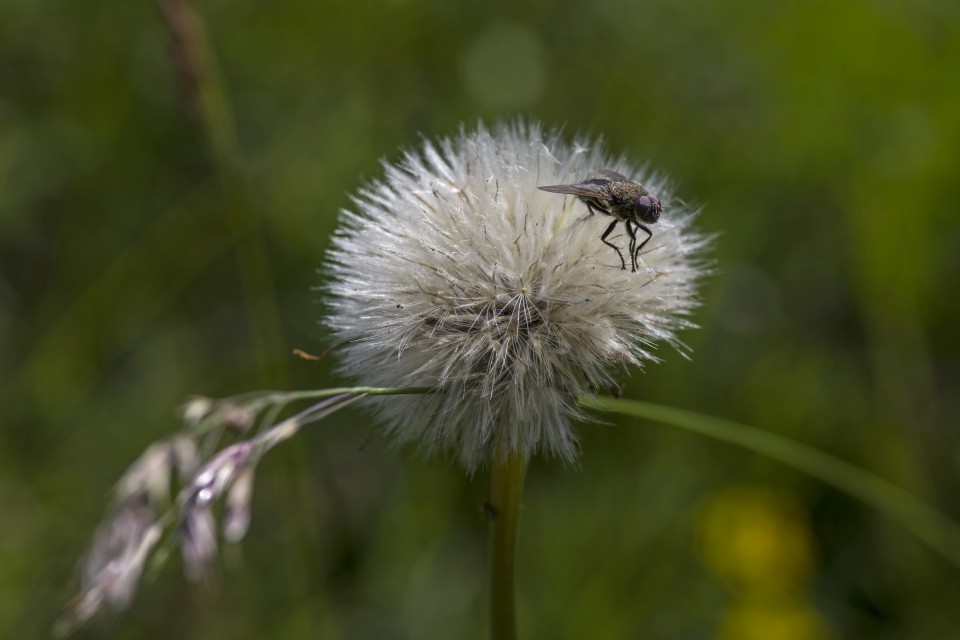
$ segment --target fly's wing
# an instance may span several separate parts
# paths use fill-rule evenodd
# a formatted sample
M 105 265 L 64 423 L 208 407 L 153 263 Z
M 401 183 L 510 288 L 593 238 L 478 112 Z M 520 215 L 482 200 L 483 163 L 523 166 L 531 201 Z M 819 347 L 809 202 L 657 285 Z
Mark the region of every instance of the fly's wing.
M 604 197 L 605 193 L 604 182 L 595 183 L 590 181 L 584 183 L 563 185 L 541 186 L 537 189 L 553 193 L 567 194 L 590 198 Z
M 537 188 L 546 191 L 556 193 L 570 194 L 590 198 L 600 198 L 607 195 L 606 188 L 611 182 L 632 182 L 630 179 L 617 172 L 610 170 L 600 170 L 593 173 L 593 177 L 581 183 L 565 185 L 542 186 Z

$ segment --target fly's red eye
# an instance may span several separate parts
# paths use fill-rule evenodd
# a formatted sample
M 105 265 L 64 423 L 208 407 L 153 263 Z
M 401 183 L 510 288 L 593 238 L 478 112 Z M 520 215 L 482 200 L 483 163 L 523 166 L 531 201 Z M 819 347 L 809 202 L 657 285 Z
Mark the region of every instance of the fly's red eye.
M 649 194 L 638 197 L 634 204 L 635 211 L 640 219 L 646 223 L 655 223 L 659 218 L 661 211 L 661 204 L 657 198 Z

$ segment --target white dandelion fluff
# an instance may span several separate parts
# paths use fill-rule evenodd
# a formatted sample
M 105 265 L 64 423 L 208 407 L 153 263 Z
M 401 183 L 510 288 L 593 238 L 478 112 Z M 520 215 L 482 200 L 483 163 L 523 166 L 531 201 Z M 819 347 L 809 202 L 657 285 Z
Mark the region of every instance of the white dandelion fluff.
M 547 454 L 571 461 L 578 453 L 577 435 L 570 421 L 583 418 L 576 398 L 614 382 L 619 369 L 657 359 L 653 352 L 658 341 L 681 347 L 675 331 L 690 324 L 685 318 L 696 305 L 696 284 L 703 272 L 700 254 L 706 239 L 690 230 L 692 211 L 670 195 L 663 180 L 607 155 L 601 144 L 582 140 L 571 145 L 535 124 L 520 123 L 467 132 L 406 154 L 399 165 L 385 165 L 385 176 L 356 195 L 354 211 L 345 211 L 327 259 L 329 311 L 325 320 L 342 346 L 342 371 L 365 386 L 426 386 L 436 390 L 428 395 L 375 399 L 389 433 L 400 443 L 416 443 L 424 452 L 452 451 L 469 471 L 497 456 Z M 604 170 L 618 172 L 643 185 L 662 202 L 662 215 L 639 256 L 637 273 L 622 269 L 621 259 L 598 238 L 612 221 L 606 215 L 591 216 L 580 198 L 538 190 L 539 186 L 578 183 Z M 606 239 L 626 248 L 629 240 L 622 231 Z

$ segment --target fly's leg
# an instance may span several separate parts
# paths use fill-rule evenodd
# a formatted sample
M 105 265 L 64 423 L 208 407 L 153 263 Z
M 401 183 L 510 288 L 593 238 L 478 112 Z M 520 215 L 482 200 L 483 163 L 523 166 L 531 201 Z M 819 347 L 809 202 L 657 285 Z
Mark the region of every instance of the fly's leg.
M 637 262 L 637 259 L 640 253 L 645 244 L 652 238 L 652 233 L 649 228 L 642 224 L 635 225 L 648 234 L 647 237 L 634 251 L 633 258 L 633 262 L 636 266 Z
M 619 248 L 614 244 L 606 239 L 612 232 L 618 223 L 618 220 L 614 220 L 600 237 L 601 241 L 616 251 L 621 260 L 622 266 L 622 270 L 626 269 L 624 258 Z
M 631 256 L 631 272 L 635 274 L 637 265 L 635 250 L 637 240 L 635 230 L 629 221 L 623 221 L 630 238 L 630 241 L 628 250 Z
M 576 219 L 576 222 L 579 223 L 583 222 L 593 217 L 595 212 L 600 211 L 592 203 L 584 198 L 580 197 L 579 200 L 585 204 L 588 210 L 588 213 Z
M 592 201 L 581 197 L 581 201 L 587 206 L 588 210 L 588 214 L 577 221 L 588 220 L 586 219 L 592 218 L 595 213 L 604 211 Z

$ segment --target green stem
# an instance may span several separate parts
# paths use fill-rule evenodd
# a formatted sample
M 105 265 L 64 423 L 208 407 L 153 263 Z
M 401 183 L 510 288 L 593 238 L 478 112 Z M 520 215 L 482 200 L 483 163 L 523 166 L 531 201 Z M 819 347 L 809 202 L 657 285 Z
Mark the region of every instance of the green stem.
M 491 471 L 491 493 L 489 506 L 491 546 L 490 555 L 490 607 L 492 640 L 514 640 L 516 636 L 515 591 L 514 586 L 516 537 L 518 528 L 519 508 L 524 480 L 526 462 L 522 453 L 514 453 L 505 458 L 495 458 Z
M 427 394 L 435 389 L 428 387 L 343 387 L 312 390 L 284 392 L 274 392 L 285 401 L 291 401 L 329 397 L 345 394 L 392 395 Z
M 821 480 L 862 501 L 899 523 L 923 542 L 956 566 L 960 567 L 960 526 L 920 499 L 898 486 L 876 475 L 814 448 L 768 431 L 726 420 L 651 403 L 608 398 L 583 398 L 580 402 L 582 406 L 611 411 L 667 424 L 739 446 L 779 461 Z
M 434 390 L 429 387 L 343 387 L 339 388 L 316 389 L 297 391 L 259 391 L 227 398 L 222 401 L 240 404 L 251 401 L 256 408 L 272 405 L 279 405 L 306 400 L 326 398 L 346 394 L 383 395 L 403 395 L 426 394 Z

